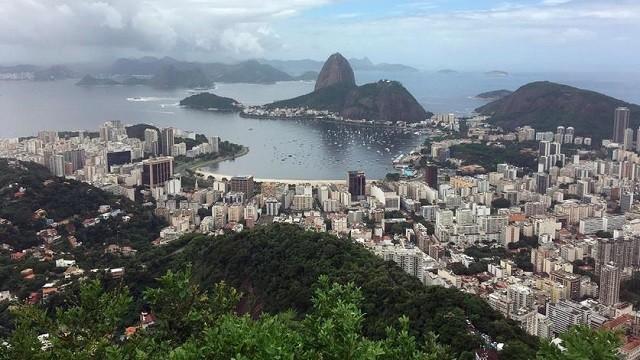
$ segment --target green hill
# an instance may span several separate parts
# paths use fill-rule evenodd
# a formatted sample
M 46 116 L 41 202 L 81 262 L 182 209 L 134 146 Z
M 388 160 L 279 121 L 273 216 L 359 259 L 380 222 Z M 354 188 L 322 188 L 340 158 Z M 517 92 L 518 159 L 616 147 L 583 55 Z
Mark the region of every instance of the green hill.
M 360 245 L 326 234 L 308 232 L 291 225 L 272 225 L 236 234 L 212 238 L 196 235 L 169 264 L 166 257 L 154 257 L 135 281 L 140 284 L 150 281 L 149 277 L 157 276 L 167 267 L 179 268 L 186 263 L 192 263 L 195 277 L 200 285 L 206 288 L 222 280 L 246 294 L 241 303 L 241 310 L 256 316 L 263 312 L 276 313 L 292 309 L 299 313 L 306 313 L 311 309 L 314 284 L 320 275 L 328 275 L 329 279 L 341 283 L 353 282 L 360 287 L 363 295 L 362 310 L 367 315 L 363 323 L 365 335 L 374 338 L 384 337 L 386 327 L 404 314 L 409 318 L 411 333 L 421 338 L 430 331 L 438 334 L 440 342 L 451 345 L 457 353 L 477 349 L 482 343 L 478 335 L 470 333 L 467 319 L 478 330 L 501 342 L 507 342 L 507 348 L 521 347 L 532 354 L 537 345 L 537 339 L 527 335 L 512 321 L 505 319 L 480 298 L 452 289 L 425 286 L 391 262 L 385 262 Z
M 631 127 L 635 129 L 640 125 L 640 106 L 628 103 L 600 93 L 546 81 L 526 84 L 511 94 L 476 109 L 477 112 L 491 117 L 490 122 L 506 129 L 513 129 L 520 126 L 529 125 L 540 131 L 554 131 L 557 126 L 574 127 L 577 135 L 590 136 L 596 139 L 610 138 L 612 134 L 614 111 L 616 107 L 625 106 L 631 109 Z

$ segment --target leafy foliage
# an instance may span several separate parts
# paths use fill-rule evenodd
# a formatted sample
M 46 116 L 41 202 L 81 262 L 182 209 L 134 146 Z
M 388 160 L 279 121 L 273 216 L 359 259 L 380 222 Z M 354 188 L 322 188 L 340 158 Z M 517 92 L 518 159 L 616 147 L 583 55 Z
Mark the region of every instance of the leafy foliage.
M 463 165 L 473 164 L 477 164 L 489 171 L 494 171 L 498 163 L 508 163 L 520 167 L 535 169 L 535 157 L 529 153 L 521 151 L 529 146 L 525 143 L 511 143 L 505 144 L 505 147 L 490 146 L 484 143 L 471 143 L 469 144 L 461 144 L 455 145 L 450 148 L 451 156 L 463 160 Z
M 237 234 L 214 237 L 195 236 L 178 256 L 173 258 L 174 268 L 186 262 L 193 262 L 194 276 L 205 288 L 223 280 L 244 293 L 239 310 L 256 315 L 262 312 L 278 313 L 292 309 L 299 313 L 307 313 L 314 307 L 312 302 L 313 284 L 320 275 L 327 275 L 331 281 L 342 283 L 352 282 L 360 286 L 363 298 L 361 309 L 368 315 L 363 322 L 363 332 L 368 338 L 379 339 L 386 335 L 386 326 L 404 315 L 410 319 L 408 331 L 422 343 L 429 332 L 437 333 L 441 342 L 450 345 L 456 353 L 476 350 L 480 345 L 482 339 L 468 331 L 467 319 L 480 331 L 503 343 L 510 338 L 524 343 L 533 357 L 537 344 L 536 339 L 527 335 L 513 321 L 507 320 L 493 310 L 480 298 L 452 289 L 425 286 L 416 279 L 405 273 L 394 264 L 383 261 L 361 246 L 329 235 L 304 231 L 296 226 L 272 225 Z
M 295 320 L 291 312 L 274 315 L 264 315 L 257 319 L 232 312 L 238 300 L 238 292 L 222 283 L 217 284 L 211 292 L 203 291 L 192 281 L 190 269 L 184 271 L 168 272 L 159 279 L 160 287 L 144 291 L 151 310 L 157 319 L 155 323 L 138 329 L 132 337 L 121 342 L 122 326 L 119 322 L 133 301 L 126 288 L 120 287 L 113 291 L 105 291 L 96 279 L 81 285 L 76 302 L 70 302 L 53 316 L 34 306 L 22 306 L 15 310 L 17 322 L 16 330 L 0 348 L 0 359 L 215 359 L 382 359 L 411 359 L 420 360 L 453 359 L 448 349 L 438 344 L 435 336 L 431 334 L 422 350 L 408 330 L 409 322 L 406 317 L 401 318 L 398 327 L 387 327 L 385 338 L 378 340 L 369 339 L 362 334 L 363 314 L 359 306 L 363 298 L 359 289 L 352 283 L 345 284 L 331 283 L 327 276 L 320 277 L 312 299 L 313 308 L 302 320 Z
M 619 359 L 617 349 L 621 344 L 620 337 L 615 332 L 592 329 L 585 325 L 580 325 L 571 328 L 566 332 L 558 337 L 563 341 L 559 344 L 563 349 L 551 342 L 543 342 L 537 356 L 538 359 L 551 360 L 565 360 L 582 359 L 615 360 Z

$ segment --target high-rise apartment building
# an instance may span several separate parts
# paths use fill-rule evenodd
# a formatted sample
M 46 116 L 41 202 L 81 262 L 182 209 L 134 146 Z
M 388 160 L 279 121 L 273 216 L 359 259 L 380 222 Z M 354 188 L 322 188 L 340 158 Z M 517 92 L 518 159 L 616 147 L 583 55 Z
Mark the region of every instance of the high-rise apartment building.
M 159 146 L 159 141 L 158 130 L 149 128 L 151 129 L 145 129 L 144 136 L 144 149 L 145 153 L 155 156 L 158 155 L 160 151 Z
M 365 195 L 366 179 L 364 171 L 348 171 L 348 190 L 351 195 L 351 201 L 357 201 L 365 199 Z
M 602 267 L 600 274 L 599 301 L 604 305 L 610 306 L 619 302 L 620 280 L 621 282 L 620 269 L 612 263 L 610 263 L 603 266 Z
M 143 161 L 142 184 L 150 188 L 154 188 L 160 186 L 164 186 L 164 183 L 172 178 L 173 174 L 173 157 L 166 156 L 168 157 L 160 157 L 148 159 Z
M 168 156 L 172 155 L 172 152 L 175 140 L 175 129 L 171 128 L 165 128 L 161 130 L 160 143 L 160 151 L 162 155 Z
M 236 192 L 243 193 L 247 199 L 253 196 L 254 190 L 254 180 L 253 176 L 233 176 L 230 181 L 230 192 Z
M 425 168 L 425 181 L 429 187 L 434 188 L 432 189 L 437 189 L 438 185 L 438 168 L 437 166 L 432 164 L 428 164 Z
M 634 133 L 632 129 L 631 128 L 627 128 L 624 132 L 623 147 L 623 149 L 628 151 L 632 151 L 633 147 L 633 141 Z
M 613 132 L 612 139 L 614 142 L 622 144 L 624 142 L 625 130 L 629 128 L 630 114 L 630 110 L 626 107 L 619 107 L 615 109 L 614 115 Z
M 208 138 L 208 142 L 211 146 L 212 148 L 212 152 L 217 153 L 219 152 L 220 137 L 216 136 L 214 136 Z

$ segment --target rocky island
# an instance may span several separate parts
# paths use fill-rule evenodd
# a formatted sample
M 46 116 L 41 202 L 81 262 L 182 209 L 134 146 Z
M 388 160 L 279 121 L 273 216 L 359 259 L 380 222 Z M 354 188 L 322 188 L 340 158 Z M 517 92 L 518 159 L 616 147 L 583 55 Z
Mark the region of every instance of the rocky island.
M 207 92 L 205 92 L 190 96 L 180 101 L 180 105 L 185 107 L 202 110 L 220 111 L 227 112 L 240 111 L 242 108 L 242 104 L 231 98 L 223 97 Z
M 347 59 L 337 53 L 330 56 L 324 65 L 317 79 L 314 92 L 291 99 L 276 102 L 263 106 L 266 110 L 303 108 L 333 113 L 343 118 L 352 119 L 374 120 L 389 122 L 402 122 L 413 123 L 422 121 L 431 116 L 403 86 L 397 81 L 384 80 L 359 86 L 356 85 L 354 73 Z

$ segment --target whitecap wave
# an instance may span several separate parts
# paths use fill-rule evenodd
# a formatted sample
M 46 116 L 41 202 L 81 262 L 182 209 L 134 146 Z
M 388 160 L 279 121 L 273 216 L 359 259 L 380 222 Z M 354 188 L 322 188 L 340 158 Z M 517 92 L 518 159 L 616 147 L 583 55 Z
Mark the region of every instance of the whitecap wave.
M 167 101 L 176 100 L 175 98 L 157 97 L 129 97 L 125 100 L 132 102 L 150 102 Z

